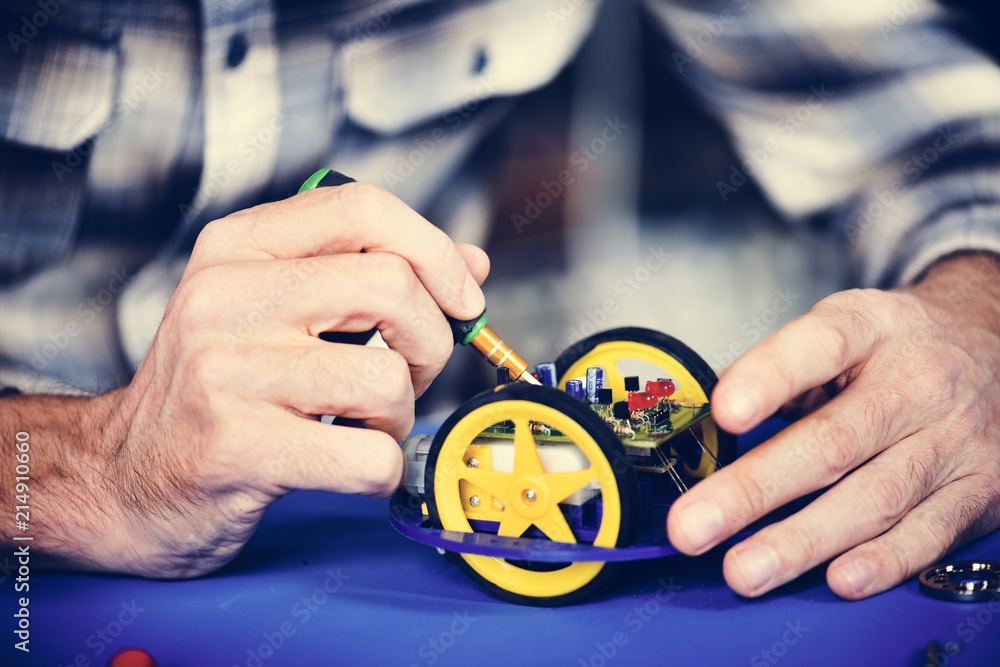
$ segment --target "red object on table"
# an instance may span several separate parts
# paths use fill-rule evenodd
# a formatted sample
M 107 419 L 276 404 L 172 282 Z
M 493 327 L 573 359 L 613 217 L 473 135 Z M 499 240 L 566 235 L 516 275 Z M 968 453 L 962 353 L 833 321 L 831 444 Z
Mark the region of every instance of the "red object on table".
M 147 652 L 138 648 L 126 648 L 117 653 L 109 659 L 108 667 L 157 667 L 154 658 Z

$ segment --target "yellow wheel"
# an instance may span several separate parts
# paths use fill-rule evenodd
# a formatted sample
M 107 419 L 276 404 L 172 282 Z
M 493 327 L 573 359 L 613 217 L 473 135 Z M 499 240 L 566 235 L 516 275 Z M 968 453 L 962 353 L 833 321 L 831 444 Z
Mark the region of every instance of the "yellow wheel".
M 614 402 L 626 400 L 625 377 L 629 375 L 644 375 L 648 378 L 668 377 L 674 381 L 676 390 L 671 399 L 696 404 L 708 404 L 711 393 L 718 380 L 714 372 L 698 354 L 676 339 L 656 331 L 642 328 L 628 327 L 600 332 L 571 346 L 556 361 L 559 387 L 563 387 L 567 379 L 585 377 L 588 367 L 598 366 L 604 368 L 604 386 L 612 389 Z M 703 478 L 734 459 L 736 454 L 736 438 L 718 428 L 710 416 L 698 425 L 702 447 L 697 446 L 678 452 L 684 462 L 685 474 L 695 478 Z M 648 376 L 654 370 L 658 375 Z
M 619 439 L 586 404 L 555 389 L 514 383 L 480 394 L 451 416 L 438 431 L 428 454 L 425 480 L 429 515 L 444 529 L 465 532 L 484 532 L 510 537 L 546 538 L 554 542 L 586 543 L 604 547 L 626 546 L 635 540 L 639 526 L 638 487 L 634 469 Z M 543 605 L 565 604 L 587 594 L 605 582 L 611 568 L 601 562 L 541 564 L 468 554 L 448 554 L 467 575 L 497 597 L 522 604 Z

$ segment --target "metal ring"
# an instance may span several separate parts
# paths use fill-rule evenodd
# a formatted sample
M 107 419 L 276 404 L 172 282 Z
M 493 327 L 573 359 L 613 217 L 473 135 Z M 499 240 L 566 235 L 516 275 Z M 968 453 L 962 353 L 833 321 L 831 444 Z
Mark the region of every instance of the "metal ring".
M 979 602 L 993 600 L 1000 600 L 1000 561 L 960 561 L 929 567 L 921 572 L 918 579 L 921 591 L 929 596 L 945 600 L 963 602 Z

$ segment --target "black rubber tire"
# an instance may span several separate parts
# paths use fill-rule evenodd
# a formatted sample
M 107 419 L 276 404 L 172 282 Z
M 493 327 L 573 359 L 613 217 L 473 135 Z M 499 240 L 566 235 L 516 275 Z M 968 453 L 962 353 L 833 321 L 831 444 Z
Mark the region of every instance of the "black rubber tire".
M 578 423 L 592 436 L 611 465 L 619 492 L 622 514 L 617 547 L 629 546 L 636 540 L 641 522 L 638 484 L 634 468 L 620 440 L 602 419 L 584 403 L 554 388 L 520 383 L 512 383 L 486 391 L 474 397 L 450 416 L 437 432 L 429 451 L 425 473 L 426 498 L 428 513 L 434 525 L 441 528 L 434 489 L 434 478 L 437 461 L 444 442 L 450 432 L 464 417 L 482 406 L 499 401 L 516 400 L 532 401 L 558 410 Z M 471 579 L 495 597 L 513 603 L 534 606 L 559 606 L 573 603 L 589 595 L 613 578 L 616 570 L 614 564 L 607 564 L 595 578 L 572 593 L 553 597 L 534 597 L 513 593 L 502 588 L 480 575 L 458 553 L 446 552 L 448 558 Z

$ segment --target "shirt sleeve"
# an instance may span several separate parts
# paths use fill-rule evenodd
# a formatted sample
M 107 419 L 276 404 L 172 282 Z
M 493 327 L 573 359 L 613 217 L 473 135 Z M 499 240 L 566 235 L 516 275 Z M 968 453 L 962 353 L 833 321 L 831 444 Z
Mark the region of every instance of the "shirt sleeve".
M 749 178 L 755 178 L 772 204 L 790 220 L 799 222 L 825 213 L 850 250 L 859 284 L 875 288 L 911 283 L 939 257 L 962 250 L 1000 250 L 1000 69 L 966 39 L 966 18 L 930 0 L 650 0 L 646 7 L 672 44 L 665 55 L 680 77 L 693 87 L 730 132 L 741 161 L 720 174 L 715 186 L 723 202 L 736 198 Z

